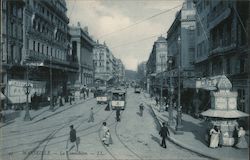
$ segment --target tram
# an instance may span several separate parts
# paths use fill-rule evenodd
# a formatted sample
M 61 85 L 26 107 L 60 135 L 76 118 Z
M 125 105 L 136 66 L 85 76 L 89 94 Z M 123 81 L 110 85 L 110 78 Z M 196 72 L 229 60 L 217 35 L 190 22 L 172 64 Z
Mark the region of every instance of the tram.
M 141 91 L 141 89 L 137 84 L 134 89 L 134 93 L 140 93 Z
M 111 106 L 113 110 L 117 109 L 121 109 L 124 110 L 126 105 L 126 91 L 123 89 L 113 89 L 111 92 Z
M 103 104 L 104 102 L 104 104 L 108 103 L 109 96 L 107 91 L 106 87 L 100 87 L 98 88 L 97 88 L 94 94 L 95 99 L 96 97 L 97 104 Z

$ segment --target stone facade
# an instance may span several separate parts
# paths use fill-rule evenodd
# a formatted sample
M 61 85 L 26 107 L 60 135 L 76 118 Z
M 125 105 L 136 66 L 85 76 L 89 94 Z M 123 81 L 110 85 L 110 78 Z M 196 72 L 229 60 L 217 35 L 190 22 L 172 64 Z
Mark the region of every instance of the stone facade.
M 158 91 L 160 87 L 159 83 L 156 82 L 157 79 L 156 78 L 157 74 L 163 73 L 166 69 L 167 65 L 167 59 L 168 53 L 167 49 L 168 45 L 166 40 L 165 38 L 161 36 L 162 37 L 158 37 L 157 41 L 155 41 L 151 52 L 148 60 L 146 64 L 147 76 L 149 80 L 150 85 L 149 83 L 150 92 L 157 92 L 157 89 Z
M 70 29 L 71 40 L 72 50 L 72 54 L 77 56 L 79 66 L 79 70 L 77 75 L 76 73 L 76 81 L 80 83 L 81 85 L 85 85 L 87 86 L 92 85 L 93 81 L 93 50 L 95 43 L 90 36 L 86 27 L 85 26 L 85 30 L 81 28 L 80 24 L 79 23 L 77 27 L 75 27 L 71 26 Z
M 247 33 L 249 35 L 249 15 L 250 17 L 249 10 L 250 3 L 247 1 L 204 1 L 200 0 L 196 2 L 197 10 L 197 17 L 202 20 L 200 21 L 197 20 L 196 47 L 196 55 L 195 64 L 196 72 L 200 72 L 200 76 L 209 76 L 226 75 L 229 79 L 233 86 L 232 90 L 238 92 L 237 106 L 239 110 L 245 112 L 249 113 L 249 108 L 250 104 L 249 99 L 250 89 L 249 72 L 249 63 L 246 62 L 249 61 L 249 37 L 247 40 Z M 208 44 L 204 46 L 203 44 Z M 204 42 L 209 41 L 206 43 Z
M 26 0 L 10 1 L 2 0 L 3 8 L 2 12 L 3 16 L 3 21 L 2 25 L 3 31 L 2 35 L 3 35 L 2 59 L 4 75 L 2 79 L 2 83 L 10 85 L 9 82 L 13 80 L 20 80 L 19 84 L 23 84 L 23 81 L 28 81 L 42 84 L 46 83 L 46 88 L 42 96 L 48 96 L 50 92 L 53 92 L 53 96 L 66 95 L 68 76 L 71 73 L 76 73 L 78 69 L 77 60 L 70 52 L 70 42 L 69 44 L 70 37 L 68 33 L 69 29 L 68 25 L 69 21 L 68 17 L 66 15 L 67 8 L 64 0 L 56 0 L 52 1 L 48 0 L 39 1 L 35 0 Z M 12 93 L 9 88 L 5 87 L 3 92 L 10 97 Z M 36 85 L 32 88 L 37 90 L 33 92 L 40 93 L 41 88 L 37 87 L 40 85 Z M 21 91 L 23 87 L 21 85 L 18 90 L 22 96 Z M 52 90 L 49 88 L 52 82 Z

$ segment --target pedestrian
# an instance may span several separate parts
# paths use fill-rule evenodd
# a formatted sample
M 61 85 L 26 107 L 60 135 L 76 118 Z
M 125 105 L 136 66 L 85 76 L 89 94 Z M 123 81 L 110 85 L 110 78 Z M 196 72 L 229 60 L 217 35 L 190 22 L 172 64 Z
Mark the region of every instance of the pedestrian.
M 105 122 L 103 122 L 102 131 L 103 132 L 102 135 L 103 139 L 106 135 L 106 132 L 110 129 L 107 127 L 107 123 Z
M 218 146 L 219 140 L 219 136 L 220 132 L 217 126 L 214 126 L 210 131 L 210 143 L 209 147 L 213 148 L 217 148 Z
M 158 97 L 157 96 L 155 97 L 156 105 L 158 105 L 159 101 Z
M 219 134 L 220 132 L 219 137 L 219 141 L 218 146 L 221 148 L 224 143 L 223 139 L 223 135 L 221 129 L 221 127 L 219 127 Z
M 163 148 L 167 148 L 165 138 L 166 140 L 167 136 L 170 136 L 169 130 L 168 129 L 164 121 L 162 124 L 162 126 L 159 133 L 162 138 L 162 142 L 161 145 Z
M 108 146 L 113 143 L 109 129 L 105 132 L 105 134 L 102 140 L 105 145 Z
M 77 141 L 76 130 L 75 130 L 73 125 L 71 125 L 70 128 L 70 135 L 67 141 L 66 148 L 67 152 L 66 150 L 67 155 L 75 146 L 76 148 L 77 153 L 78 151 L 78 146 L 79 142 L 78 144 Z
M 140 111 L 140 115 L 143 116 L 143 114 L 144 106 L 142 102 L 139 107 Z
M 118 123 L 120 120 L 120 109 L 118 107 L 116 110 L 116 119 Z
M 94 122 L 94 116 L 93 107 L 91 107 L 90 114 L 88 121 L 89 122 Z
M 242 148 L 248 148 L 248 144 L 245 137 L 246 132 L 245 131 L 243 128 L 244 127 L 240 127 L 239 131 L 238 132 L 238 143 L 236 145 L 237 149 L 238 148 L 244 149 Z
M 89 97 L 89 89 L 87 87 L 87 97 Z
M 71 93 L 69 93 L 69 100 L 71 106 L 72 104 L 72 100 L 73 98 Z
M 106 105 L 105 111 L 110 111 L 110 105 L 108 101 L 107 103 L 107 107 Z
M 62 96 L 59 96 L 59 102 L 60 106 L 63 106 L 63 101 Z

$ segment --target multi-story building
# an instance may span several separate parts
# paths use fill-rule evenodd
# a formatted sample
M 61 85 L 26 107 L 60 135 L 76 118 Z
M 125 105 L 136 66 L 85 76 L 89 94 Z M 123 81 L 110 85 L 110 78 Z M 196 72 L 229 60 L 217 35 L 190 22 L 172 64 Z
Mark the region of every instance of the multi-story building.
M 93 51 L 94 53 L 93 62 L 94 60 L 94 79 L 96 83 L 96 81 L 100 81 L 104 83 L 105 83 L 112 78 L 112 67 L 111 62 L 112 64 L 110 57 L 111 52 L 108 47 L 107 47 L 105 43 L 103 44 L 99 44 L 98 40 L 95 46 Z
M 87 28 L 86 26 L 83 30 L 81 27 L 79 22 L 77 27 L 72 26 L 71 25 L 70 30 L 72 49 L 72 54 L 77 56 L 79 67 L 78 75 L 77 73 L 76 76 L 77 82 L 81 84 L 81 85 L 85 85 L 87 86 L 92 84 L 93 82 L 93 50 L 95 43 L 92 39 L 88 32 Z
M 7 83 L 11 76 L 14 76 L 19 72 L 14 69 L 21 65 L 22 56 L 23 52 L 24 43 L 23 34 L 24 30 L 23 25 L 24 16 L 23 14 L 25 3 L 23 0 L 18 1 L 18 0 L 9 1 L 5 0 L 2 0 L 1 3 L 1 58 L 1 86 L 0 86 L 2 94 L 8 95 L 8 87 Z M 3 107 L 4 103 L 1 102 L 1 106 Z M 6 100 L 3 95 L 1 98 Z
M 159 73 L 163 73 L 166 69 L 167 65 L 166 60 L 167 62 L 167 57 L 168 53 L 167 48 L 167 42 L 165 38 L 161 36 L 159 37 L 158 38 L 156 42 L 155 40 L 153 47 L 146 65 L 147 71 L 147 78 L 148 88 L 150 93 L 158 93 L 161 86 L 160 87 L 160 83 L 157 82 L 157 78 L 158 80 L 161 78 L 161 74 Z
M 125 79 L 124 80 L 125 76 L 125 68 L 121 60 L 119 59 L 117 59 L 118 66 L 117 69 L 118 78 L 118 82 L 123 82 Z
M 114 56 L 111 51 L 108 47 L 105 42 L 103 44 L 99 44 L 98 40 L 94 48 L 94 54 L 93 58 L 94 62 L 94 71 L 95 69 L 94 75 L 95 83 L 107 84 L 114 84 L 118 82 L 121 78 L 123 79 L 125 74 L 124 67 L 121 61 Z
M 69 73 L 76 73 L 78 70 L 77 59 L 76 55 L 72 55 L 70 52 L 70 42 L 69 44 L 70 37 L 68 33 L 69 29 L 68 25 L 69 21 L 68 17 L 66 15 L 67 8 L 64 0 L 56 0 L 52 1 L 48 0 L 39 1 L 35 0 L 25 0 L 21 1 L 2 1 L 5 7 L 6 13 L 2 26 L 6 27 L 2 34 L 6 36 L 3 42 L 2 60 L 5 67 L 6 73 L 3 79 L 3 83 L 8 84 L 5 90 L 6 95 L 10 101 L 10 103 L 22 103 L 25 101 L 23 87 L 27 81 L 32 85 L 32 89 L 30 93 L 30 97 L 34 93 L 46 96 L 53 92 L 54 96 L 66 94 L 68 78 Z M 16 39 L 11 43 L 11 39 Z
M 196 59 L 195 64 L 197 72 L 201 73 L 200 75 L 204 77 L 212 77 L 220 75 L 226 75 L 232 84 L 233 90 L 238 92 L 237 109 L 241 111 L 249 113 L 250 99 L 249 101 L 250 89 L 250 75 L 249 58 L 249 42 L 250 22 L 249 18 L 250 2 L 248 1 L 238 1 L 222 0 L 204 1 L 200 0 L 196 2 L 197 10 L 197 16 L 201 17 L 201 19 L 206 19 L 202 24 L 204 29 L 203 33 L 199 36 L 198 32 L 196 38 L 198 42 L 202 38 L 206 43 L 204 50 L 199 43 L 196 47 Z
M 176 101 L 178 96 L 177 87 L 178 89 L 178 77 L 180 74 L 180 87 L 182 88 L 183 84 L 185 80 L 195 76 L 194 71 L 194 67 L 195 45 L 195 35 L 196 21 L 195 16 L 196 10 L 195 12 L 194 4 L 192 0 L 186 0 L 183 4 L 182 9 L 176 13 L 176 16 L 174 21 L 169 29 L 167 33 L 168 51 L 168 70 L 166 73 L 166 77 L 171 77 L 175 79 L 171 85 L 171 87 L 175 88 L 174 92 L 175 98 L 174 96 L 174 101 Z M 187 107 L 191 104 L 185 104 L 192 100 L 188 100 L 188 96 L 181 96 L 181 102 L 183 107 Z M 181 89 L 181 94 L 189 94 L 183 89 Z

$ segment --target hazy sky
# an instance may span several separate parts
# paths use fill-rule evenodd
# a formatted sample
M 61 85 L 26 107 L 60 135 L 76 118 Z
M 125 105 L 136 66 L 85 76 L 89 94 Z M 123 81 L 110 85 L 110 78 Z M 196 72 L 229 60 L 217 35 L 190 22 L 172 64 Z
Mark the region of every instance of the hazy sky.
M 150 53 L 152 48 L 153 42 L 157 39 L 157 35 L 161 35 L 165 36 L 168 29 L 174 20 L 176 12 L 182 7 L 180 6 L 170 11 L 151 18 L 136 25 L 133 24 L 157 14 L 182 4 L 184 0 L 66 0 L 68 10 L 67 14 L 70 19 L 70 25 L 76 25 L 79 20 L 82 28 L 87 25 L 88 27 L 89 34 L 93 36 L 95 40 L 99 40 L 100 43 L 106 42 L 107 45 L 111 50 L 115 57 L 120 58 L 124 64 L 126 69 L 137 70 L 137 64 L 148 59 Z M 132 26 L 124 30 L 123 28 L 128 26 Z

